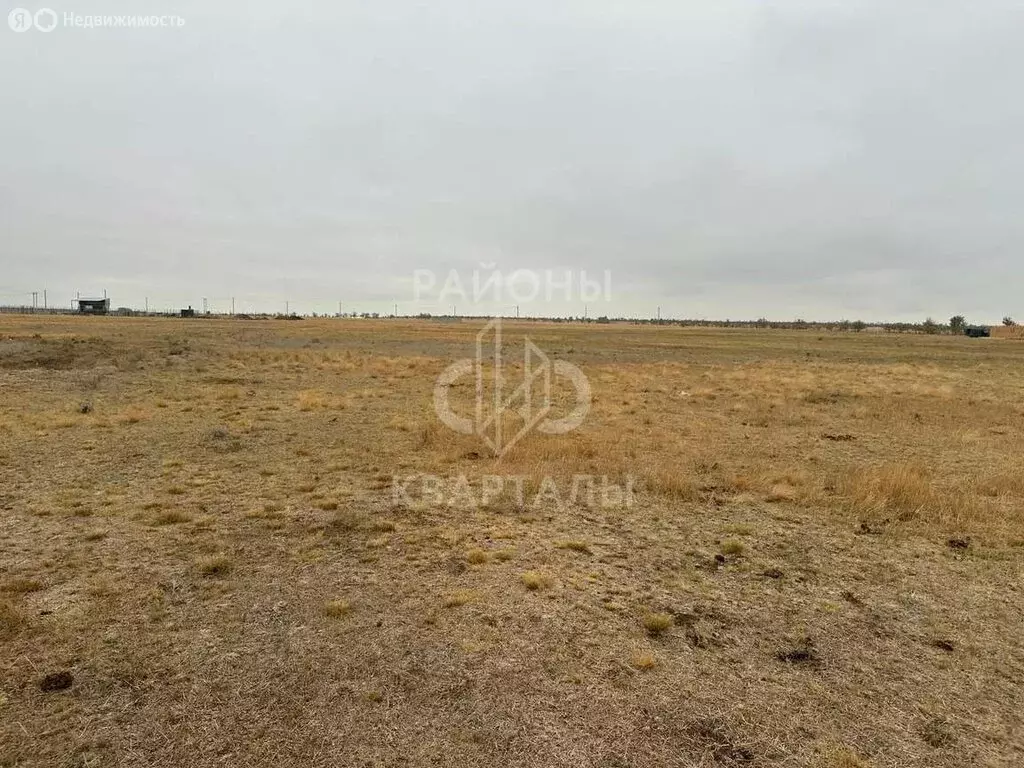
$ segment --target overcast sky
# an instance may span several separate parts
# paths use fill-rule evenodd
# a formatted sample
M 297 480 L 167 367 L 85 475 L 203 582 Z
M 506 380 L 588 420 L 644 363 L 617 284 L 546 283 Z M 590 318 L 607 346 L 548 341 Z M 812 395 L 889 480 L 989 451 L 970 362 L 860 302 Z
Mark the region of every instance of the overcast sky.
M 473 273 L 572 270 L 574 287 L 521 303 L 522 314 L 582 315 L 579 272 L 590 280 L 610 271 L 610 295 L 589 303 L 589 315 L 702 317 L 912 320 L 962 313 L 977 322 L 1024 314 L 1024 4 L 1015 0 L 618 0 L 386 0 L 290 2 L 183 0 L 51 0 L 61 22 L 52 32 L 0 30 L 0 303 L 27 303 L 44 288 L 52 305 L 107 290 L 115 306 L 199 307 L 271 310 L 328 311 L 420 312 L 507 313 L 527 291 L 472 305 Z M 64 15 L 177 14 L 184 27 L 86 29 L 62 25 Z M 436 273 L 435 289 L 414 295 L 416 270 Z M 454 269 L 468 299 L 440 294 Z M 6 1 L 36 11 L 41 3 Z

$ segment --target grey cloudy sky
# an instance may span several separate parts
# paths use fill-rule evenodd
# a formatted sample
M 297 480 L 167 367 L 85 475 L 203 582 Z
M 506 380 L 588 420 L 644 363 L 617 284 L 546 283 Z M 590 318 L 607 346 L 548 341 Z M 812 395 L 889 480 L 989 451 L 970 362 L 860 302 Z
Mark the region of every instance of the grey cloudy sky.
M 107 290 L 115 305 L 173 307 L 209 300 L 213 308 L 283 310 L 285 300 L 299 311 L 381 311 L 440 311 L 456 301 L 412 293 L 414 270 L 434 270 L 440 286 L 452 269 L 470 286 L 474 269 L 612 272 L 611 300 L 591 304 L 589 314 L 692 317 L 920 319 L 962 313 L 979 322 L 1024 313 L 1024 143 L 1024 4 L 1013 0 L 647 0 L 462 0 L 282 3 L 181 0 L 53 0 L 45 5 L 62 15 L 177 14 L 186 20 L 181 28 L 0 30 L 0 303 L 26 302 L 45 288 L 52 304 Z M 582 314 L 583 301 L 562 298 L 523 303 L 524 314 Z M 514 300 L 458 303 L 460 313 L 509 312 Z

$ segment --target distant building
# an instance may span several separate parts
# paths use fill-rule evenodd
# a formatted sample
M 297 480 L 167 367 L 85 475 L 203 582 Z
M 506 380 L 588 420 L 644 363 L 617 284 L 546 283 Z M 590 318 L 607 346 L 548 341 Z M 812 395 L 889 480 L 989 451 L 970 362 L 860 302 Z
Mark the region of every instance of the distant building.
M 103 315 L 108 314 L 110 307 L 110 298 L 76 298 L 78 305 L 78 312 L 81 314 L 92 314 Z
M 965 335 L 972 338 L 986 338 L 992 336 L 989 327 L 985 326 L 965 326 L 964 331 Z
M 195 311 L 190 305 L 188 308 L 184 308 L 180 310 L 180 316 L 183 318 L 188 318 L 195 317 Z

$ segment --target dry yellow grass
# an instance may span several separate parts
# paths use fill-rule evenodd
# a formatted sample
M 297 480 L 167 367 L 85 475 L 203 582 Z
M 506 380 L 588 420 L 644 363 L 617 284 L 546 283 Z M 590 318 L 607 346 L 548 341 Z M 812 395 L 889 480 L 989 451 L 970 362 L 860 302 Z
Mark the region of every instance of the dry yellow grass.
M 1012 326 L 994 326 L 990 328 L 992 338 L 1003 339 L 1024 340 L 1024 326 L 1020 325 Z
M 520 579 L 523 584 L 528 590 L 535 591 L 545 589 L 551 586 L 551 578 L 546 574 L 535 571 L 528 571 L 521 574 Z
M 153 521 L 155 525 L 171 525 L 191 522 L 193 518 L 191 515 L 180 510 L 168 510 L 157 515 Z
M 1014 340 L 531 323 L 506 323 L 510 382 L 520 373 L 524 334 L 551 356 L 575 363 L 590 380 L 595 401 L 581 429 L 561 436 L 531 432 L 499 459 L 477 437 L 449 431 L 432 412 L 433 382 L 451 362 L 472 355 L 479 323 L 0 317 L 0 470 L 0 766 L 357 764 L 569 766 L 756 765 L 943 768 L 1020 763 L 1021 573 L 1024 550 L 1024 345 Z M 464 478 L 470 495 L 414 493 L 411 505 L 394 488 L 412 476 L 411 488 Z M 472 415 L 476 383 L 469 377 L 450 388 L 454 407 Z M 604 483 L 632 489 L 631 506 L 601 496 Z M 46 675 L 73 674 L 69 690 L 42 690 Z M 499 492 L 480 498 L 494 476 L 504 479 Z M 522 412 L 502 417 L 509 429 L 522 425 Z M 573 394 L 555 387 L 556 409 Z
M 632 653 L 630 657 L 630 665 L 637 669 L 644 671 L 650 670 L 657 666 L 657 658 L 651 651 L 639 650 Z
M 645 630 L 650 636 L 659 636 L 665 632 L 673 626 L 673 619 L 671 615 L 665 613 L 655 612 L 650 612 L 643 616 L 642 623 Z
M 15 578 L 6 582 L 0 587 L 0 591 L 11 593 L 23 593 L 34 592 L 43 589 L 42 583 L 38 579 L 20 578 Z
M 871 764 L 849 749 L 844 747 L 830 749 L 824 754 L 820 763 L 820 768 L 871 768 Z
M 583 554 L 592 554 L 592 551 L 587 542 L 576 540 L 561 541 L 557 544 L 558 548 L 570 550 Z
M 351 605 L 348 600 L 339 599 L 327 601 L 324 605 L 324 614 L 329 617 L 334 618 L 338 618 L 347 615 L 351 610 Z
M 746 548 L 742 541 L 734 539 L 729 539 L 722 542 L 720 546 L 720 550 L 723 555 L 737 557 L 743 555 Z
M 476 598 L 476 594 L 470 590 L 458 590 L 443 597 L 443 603 L 444 607 L 449 608 L 459 607 L 467 604 Z
M 24 614 L 12 600 L 0 599 L 0 638 L 5 638 L 13 634 L 25 624 L 25 618 Z
M 223 576 L 233 571 L 234 565 L 231 559 L 224 555 L 214 555 L 200 560 L 197 564 L 199 572 L 204 576 Z

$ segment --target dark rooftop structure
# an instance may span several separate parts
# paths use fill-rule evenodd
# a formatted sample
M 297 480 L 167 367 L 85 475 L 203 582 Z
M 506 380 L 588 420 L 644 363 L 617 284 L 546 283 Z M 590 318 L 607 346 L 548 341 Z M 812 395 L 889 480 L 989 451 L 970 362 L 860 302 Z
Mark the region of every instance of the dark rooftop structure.
M 966 326 L 964 329 L 964 334 L 969 337 L 974 338 L 983 338 L 990 337 L 991 333 L 989 327 L 985 326 Z
M 110 304 L 110 298 L 77 298 L 78 310 L 80 314 L 101 314 L 105 315 L 109 312 Z

